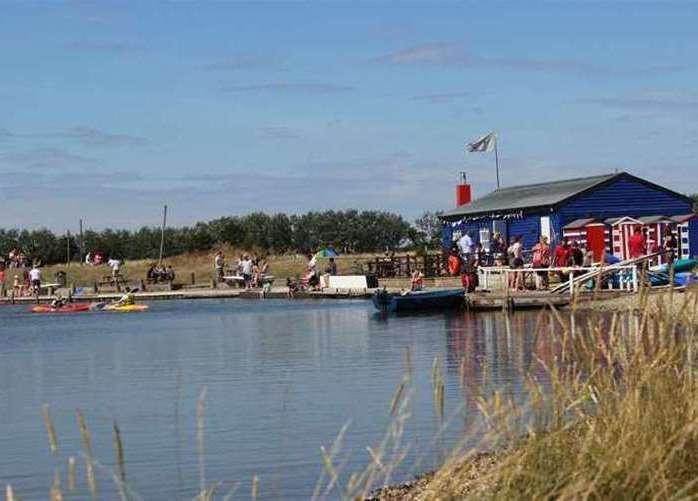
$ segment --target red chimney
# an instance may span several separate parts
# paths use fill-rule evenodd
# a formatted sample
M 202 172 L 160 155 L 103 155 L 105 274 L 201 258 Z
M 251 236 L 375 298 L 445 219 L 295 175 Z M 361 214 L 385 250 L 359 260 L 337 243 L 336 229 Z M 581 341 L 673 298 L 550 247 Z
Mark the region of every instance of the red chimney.
M 456 200 L 457 206 L 460 206 L 468 204 L 471 202 L 471 186 L 467 184 L 465 172 L 459 172 L 459 181 L 456 187 Z

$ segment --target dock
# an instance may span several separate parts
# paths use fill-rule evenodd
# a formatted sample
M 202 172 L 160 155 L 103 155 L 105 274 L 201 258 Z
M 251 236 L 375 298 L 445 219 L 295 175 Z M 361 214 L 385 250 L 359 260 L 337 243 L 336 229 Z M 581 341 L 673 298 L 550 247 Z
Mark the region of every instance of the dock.
M 257 290 L 247 291 L 243 289 L 221 288 L 210 288 L 180 289 L 172 291 L 156 291 L 138 292 L 134 294 L 138 302 L 146 302 L 164 300 L 232 299 L 288 299 L 287 287 L 277 287 L 264 294 Z M 322 291 L 296 292 L 293 299 L 369 299 L 373 293 L 373 289 L 351 290 L 346 290 L 327 289 Z M 102 292 L 98 293 L 87 293 L 71 295 L 72 302 L 104 302 L 117 300 L 122 297 L 122 293 L 114 292 Z M 12 297 L 0 297 L 0 304 L 25 304 L 48 303 L 54 298 L 50 295 L 42 295 L 37 298 L 32 296 Z M 68 297 L 68 291 L 59 290 L 64 297 Z

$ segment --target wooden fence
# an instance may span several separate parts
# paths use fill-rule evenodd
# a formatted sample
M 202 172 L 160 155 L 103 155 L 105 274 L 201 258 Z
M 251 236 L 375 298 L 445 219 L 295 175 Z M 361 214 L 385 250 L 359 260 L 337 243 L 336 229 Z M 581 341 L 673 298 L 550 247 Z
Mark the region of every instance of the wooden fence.
M 447 256 L 442 254 L 435 254 L 422 256 L 407 255 L 384 257 L 378 257 L 366 263 L 367 270 L 367 274 L 374 275 L 378 278 L 392 278 L 409 277 L 412 272 L 416 269 L 420 269 L 425 277 L 435 277 L 447 275 Z

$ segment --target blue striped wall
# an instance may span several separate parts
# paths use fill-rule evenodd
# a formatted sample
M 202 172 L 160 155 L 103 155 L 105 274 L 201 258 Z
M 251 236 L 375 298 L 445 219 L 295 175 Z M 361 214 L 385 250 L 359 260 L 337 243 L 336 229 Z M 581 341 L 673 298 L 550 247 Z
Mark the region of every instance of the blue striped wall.
M 560 221 L 562 226 L 580 218 L 592 217 L 603 219 L 614 217 L 629 216 L 637 217 L 655 215 L 663 215 L 668 216 L 686 214 L 692 212 L 692 204 L 665 191 L 656 189 L 631 179 L 620 178 L 609 185 L 594 190 L 567 203 L 558 210 Z
M 523 244 L 525 249 L 529 249 L 535 245 L 539 240 L 541 231 L 540 216 L 538 213 L 537 215 L 530 215 L 521 219 L 510 220 L 508 226 L 508 233 L 510 242 L 515 237 L 521 235 L 523 238 Z
M 529 215 L 521 219 L 511 219 L 507 221 L 507 232 L 509 240 L 518 235 L 523 237 L 524 248 L 528 249 L 537 243 L 540 237 L 541 229 L 540 220 L 541 215 L 550 215 L 553 232 L 558 235 L 561 234 L 559 219 L 555 214 L 540 213 Z M 472 236 L 475 243 L 479 242 L 479 232 L 480 228 L 488 228 L 493 231 L 493 221 L 490 217 L 475 222 L 463 223 L 454 227 L 451 223 L 445 223 L 443 227 L 442 242 L 444 248 L 449 248 L 453 240 L 453 235 L 457 230 L 462 234 L 467 231 L 471 231 Z
M 691 257 L 698 260 L 698 219 L 694 219 L 689 222 L 689 249 Z

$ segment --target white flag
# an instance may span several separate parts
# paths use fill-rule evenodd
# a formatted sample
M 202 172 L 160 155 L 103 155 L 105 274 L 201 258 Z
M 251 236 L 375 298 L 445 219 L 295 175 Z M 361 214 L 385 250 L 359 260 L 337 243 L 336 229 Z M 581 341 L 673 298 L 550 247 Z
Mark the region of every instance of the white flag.
M 496 132 L 492 132 L 484 136 L 483 136 L 472 142 L 468 143 L 466 147 L 468 152 L 491 152 L 494 148 L 496 141 Z

